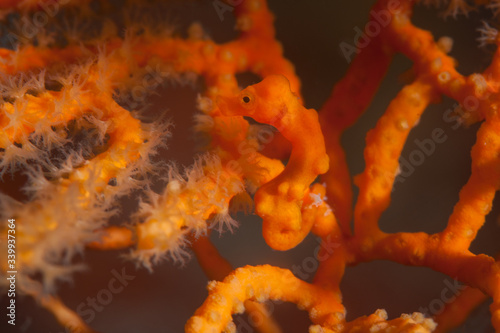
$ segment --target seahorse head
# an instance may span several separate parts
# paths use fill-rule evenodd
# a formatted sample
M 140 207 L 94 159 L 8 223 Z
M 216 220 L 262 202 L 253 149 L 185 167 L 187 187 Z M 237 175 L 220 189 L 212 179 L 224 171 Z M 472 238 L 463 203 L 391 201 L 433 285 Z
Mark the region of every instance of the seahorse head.
M 280 75 L 270 75 L 257 84 L 249 86 L 241 91 L 238 95 L 230 97 L 219 96 L 217 99 L 217 104 L 223 115 L 230 116 L 245 116 L 250 117 L 259 122 L 272 125 L 276 125 L 287 112 L 289 107 L 298 103 L 298 97 L 292 93 L 288 79 L 284 76 Z

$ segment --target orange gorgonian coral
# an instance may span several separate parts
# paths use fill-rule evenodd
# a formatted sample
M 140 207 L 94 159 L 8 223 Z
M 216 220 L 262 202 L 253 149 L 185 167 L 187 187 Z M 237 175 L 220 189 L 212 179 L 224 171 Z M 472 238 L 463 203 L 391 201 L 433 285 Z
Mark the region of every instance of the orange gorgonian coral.
M 274 17 L 265 0 L 211 0 L 208 7 L 220 21 L 232 16 L 238 33 L 222 42 L 210 39 L 210 26 L 195 22 L 179 33 L 162 16 L 167 8 L 202 5 L 194 2 L 56 0 L 0 1 L 3 22 L 0 55 L 0 175 L 3 183 L 0 198 L 0 261 L 7 311 L 2 320 L 10 330 L 39 332 L 39 328 L 20 323 L 20 295 L 30 295 L 70 332 L 96 332 L 91 319 L 136 277 L 112 268 L 113 277 L 97 296 L 75 306 L 65 303 L 58 294 L 59 283 L 85 269 L 83 254 L 93 251 L 120 250 L 125 258 L 153 273 L 164 257 L 183 263 L 192 251 L 209 280 L 207 298 L 185 323 L 185 332 L 243 332 L 232 316 L 246 311 L 256 332 L 282 332 L 266 301 L 291 302 L 310 316 L 309 332 L 446 332 L 462 324 L 476 307 L 490 296 L 491 326 L 500 333 L 500 265 L 493 255 L 470 250 L 486 220 L 500 185 L 500 54 L 497 49 L 500 39 L 494 26 L 500 2 L 491 0 L 382 0 L 374 1 L 364 28 L 354 27 L 354 41 L 339 43 L 340 54 L 350 63 L 346 74 L 335 84 L 328 100 L 318 111 L 308 107 L 301 94 L 301 82 L 276 35 Z M 445 122 L 477 132 L 471 151 L 470 172 L 444 228 L 436 232 L 384 232 L 379 223 L 398 192 L 394 190 L 448 138 L 437 124 L 429 138 L 414 141 L 418 148 L 406 158 L 403 153 L 412 129 L 420 122 L 425 111 L 444 98 L 456 101 L 456 108 L 444 111 Z M 378 260 L 429 268 L 463 283 L 440 292 L 440 309 L 429 312 L 421 308 L 395 317 L 382 308 L 359 318 L 350 317 L 341 293 L 341 282 L 348 267 Z M 216 249 L 209 236 L 212 230 L 234 232 L 242 210 L 251 210 L 262 219 L 262 235 L 269 248 L 286 252 L 300 245 L 312 233 L 323 242 L 309 259 L 315 274 L 313 279 L 270 262 L 235 268 Z M 200 86 L 194 127 L 204 145 L 191 166 L 183 167 L 167 162 L 176 123 L 148 104 L 163 83 Z M 413 12 L 428 5 L 428 14 L 438 12 L 455 17 L 469 16 L 486 20 L 478 28 L 479 44 L 494 51 L 489 64 L 465 76 L 450 53 L 453 40 L 445 36 L 438 39 L 420 25 Z M 396 55 L 411 61 L 411 69 L 405 72 L 405 83 L 366 135 L 363 172 L 353 178 L 341 140 L 347 129 L 365 115 Z M 241 73 L 258 76 L 259 80 L 241 87 Z M 177 314 L 178 304 L 161 311 Z M 141 324 L 134 331 L 152 330 Z M 173 113 L 187 113 L 182 105 Z M 353 183 L 359 189 L 354 201 Z M 404 224 L 406 216 L 397 217 Z

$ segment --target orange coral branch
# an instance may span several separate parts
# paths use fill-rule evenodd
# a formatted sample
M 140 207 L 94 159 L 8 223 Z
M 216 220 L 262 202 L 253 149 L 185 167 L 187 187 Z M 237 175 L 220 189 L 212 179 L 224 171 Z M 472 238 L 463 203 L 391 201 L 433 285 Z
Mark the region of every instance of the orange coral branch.
M 472 149 L 472 173 L 468 182 L 461 190 L 459 202 L 455 206 L 446 228 L 441 234 L 442 238 L 443 246 L 460 250 L 467 250 L 485 221 L 485 217 L 491 209 L 495 193 L 500 187 L 500 172 L 498 168 L 500 161 L 498 154 L 500 150 L 500 122 L 495 112 L 490 119 L 490 116 L 483 123 L 477 134 L 477 139 L 476 143 Z
M 232 265 L 223 257 L 222 257 L 217 249 L 212 243 L 208 237 L 209 236 L 201 236 L 197 238 L 192 240 L 192 244 L 191 246 L 201 267 L 205 273 L 207 277 L 211 280 L 222 281 L 233 269 Z
M 354 123 L 357 119 L 367 108 L 378 88 L 381 81 L 387 70 L 393 54 L 388 50 L 376 38 L 367 47 L 363 48 L 353 61 L 344 77 L 335 85 L 329 98 L 322 108 L 319 117 L 322 130 L 325 137 L 326 148 L 330 161 L 330 170 L 320 178 L 327 183 L 327 192 L 328 200 L 332 205 L 343 231 L 347 235 L 351 234 L 352 187 L 350 174 L 345 159 L 345 155 L 340 143 L 340 138 L 343 131 Z
M 379 233 L 378 220 L 381 214 L 389 206 L 392 187 L 399 165 L 398 160 L 410 130 L 418 121 L 424 110 L 435 97 L 432 87 L 426 82 L 418 80 L 407 86 L 393 99 L 385 113 L 377 123 L 376 127 L 367 134 L 367 145 L 364 153 L 366 164 L 364 172 L 356 179 L 356 183 L 361 190 L 354 211 L 355 222 L 354 227 L 356 236 L 362 239 L 366 239 L 366 244 L 361 244 L 367 251 L 370 247 L 370 239 L 374 237 Z
M 77 313 L 70 309 L 57 297 L 48 295 L 40 298 L 41 305 L 49 311 L 53 313 L 58 322 L 64 327 L 68 329 L 72 333 L 98 333 L 98 332 L 89 327 L 80 317 Z
M 210 295 L 201 307 L 197 310 L 195 314 L 186 324 L 186 332 L 203 332 L 211 330 L 219 332 L 227 327 L 231 327 L 231 314 L 243 311 L 243 302 L 249 299 L 263 301 L 268 299 L 288 301 L 294 303 L 308 311 L 313 322 L 325 325 L 333 325 L 343 318 L 344 309 L 338 300 L 329 292 L 318 287 L 297 279 L 290 271 L 266 265 L 262 266 L 238 268 L 222 282 L 213 282 L 209 284 Z
M 448 332 L 452 329 L 457 327 L 462 324 L 473 310 L 487 299 L 487 296 L 479 290 L 474 288 L 466 287 L 453 301 L 445 306 L 441 313 L 438 314 L 434 319 L 438 325 L 435 332 L 438 333 Z
M 312 332 L 358 332 L 377 328 L 382 332 L 386 331 L 397 332 L 430 332 L 436 327 L 432 319 L 426 319 L 420 314 L 404 315 L 400 318 L 388 321 L 385 311 L 378 311 L 371 316 L 359 318 L 346 324 L 344 310 L 338 298 L 331 292 L 297 279 L 290 271 L 265 265 L 266 266 L 247 266 L 236 270 L 222 282 L 214 282 L 209 284 L 209 296 L 204 303 L 189 320 L 186 325 L 186 332 L 203 332 L 211 330 L 219 332 L 225 329 L 230 331 L 234 329 L 231 319 L 231 314 L 241 312 L 242 302 L 249 299 L 262 301 L 267 299 L 280 300 L 295 303 L 301 308 L 309 312 L 310 317 L 315 326 L 310 327 Z
M 212 280 L 221 281 L 233 271 L 232 265 L 224 258 L 223 258 L 207 236 L 201 236 L 192 242 L 192 248 L 196 255 L 198 262 L 204 271 L 208 278 Z M 267 311 L 264 305 L 251 300 L 245 300 L 244 305 L 247 313 L 261 318 L 261 321 L 251 323 L 260 333 L 280 333 L 282 331 L 277 323 Z

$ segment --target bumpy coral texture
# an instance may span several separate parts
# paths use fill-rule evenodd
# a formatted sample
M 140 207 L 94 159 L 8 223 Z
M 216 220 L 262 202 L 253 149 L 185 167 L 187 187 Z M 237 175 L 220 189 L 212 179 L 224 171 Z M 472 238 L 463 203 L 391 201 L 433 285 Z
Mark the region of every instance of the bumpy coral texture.
M 235 332 L 232 314 L 258 311 L 264 319 L 255 328 L 262 333 L 282 331 L 261 303 L 267 300 L 289 301 L 308 312 L 311 321 L 310 332 L 444 332 L 461 324 L 481 301 L 491 296 L 491 323 L 500 333 L 500 264 L 491 256 L 469 252 L 469 247 L 484 223 L 500 184 L 499 52 L 495 53 L 490 66 L 480 73 L 464 76 L 456 70 L 456 61 L 447 54 L 447 40 L 436 41 L 431 33 L 411 23 L 414 0 L 378 0 L 372 10 L 383 14 L 384 26 L 368 44 L 350 51 L 356 53 L 345 76 L 333 88 L 330 98 L 319 112 L 303 105 L 299 78 L 275 37 L 272 15 L 265 0 L 214 1 L 215 10 L 223 14 L 234 13 L 239 34 L 234 40 L 218 44 L 208 38 L 199 24 L 191 25 L 187 39 L 125 19 L 121 23 L 128 29 L 123 34 L 114 22 L 95 20 L 95 27 L 85 34 L 65 29 L 64 38 L 39 31 L 35 39 L 24 40 L 21 33 L 4 36 L 13 47 L 0 48 L 1 93 L 0 118 L 0 174 L 3 179 L 24 177 L 25 201 L 1 194 L 1 241 L 4 250 L 7 237 L 7 219 L 16 219 L 17 250 L 17 287 L 54 314 L 59 322 L 74 332 L 95 332 L 57 296 L 57 282 L 71 277 L 72 273 L 84 267 L 74 257 L 88 248 L 104 250 L 130 248 L 127 256 L 154 272 L 154 265 L 164 257 L 180 261 L 192 250 L 210 280 L 207 298 L 185 325 L 186 332 Z M 462 189 L 445 229 L 437 233 L 382 233 L 378 221 L 391 202 L 391 192 L 399 170 L 399 158 L 409 134 L 429 105 L 444 95 L 462 104 L 461 121 L 480 124 L 472 155 L 471 176 Z M 463 282 L 468 287 L 438 315 L 431 319 L 417 312 L 389 320 L 384 310 L 347 322 L 340 287 L 345 267 L 380 259 L 407 265 L 428 267 Z M 123 103 L 139 82 L 151 88 L 155 78 L 148 75 L 152 68 L 173 81 L 193 73 L 204 79 L 205 91 L 199 97 L 195 128 L 210 137 L 205 153 L 198 157 L 194 165 L 184 170 L 156 162 L 157 149 L 169 141 L 171 123 L 162 119 L 151 120 L 141 115 L 140 106 Z M 317 255 L 322 258 L 312 283 L 303 281 L 288 270 L 267 265 L 242 267 L 234 270 L 207 238 L 212 229 L 231 230 L 238 225 L 231 212 L 240 207 L 237 203 L 247 203 L 263 221 L 263 238 L 272 249 L 286 251 L 298 245 L 311 232 L 323 239 L 325 246 Z M 353 208 L 352 180 L 340 140 L 342 134 L 367 109 L 396 53 L 413 61 L 413 78 L 392 101 L 366 138 L 364 171 L 353 179 L 360 192 Z M 121 198 L 133 192 L 140 193 L 139 211 L 118 225 L 109 223 Z M 481 6 L 498 12 L 499 1 L 445 0 L 446 15 L 457 16 Z M 12 14 L 29 15 L 47 1 L 0 1 L 4 20 L 12 20 Z M 51 8 L 93 17 L 89 1 L 52 1 Z M 249 87 L 238 87 L 236 73 L 252 72 L 263 80 Z M 480 43 L 499 45 L 497 31 L 485 23 Z M 2 283 L 6 282 L 6 251 L 1 250 Z M 159 177 L 167 184 L 161 191 L 152 189 Z M 442 1 L 422 1 L 429 5 L 443 5 Z M 106 11 L 106 1 L 98 1 L 100 10 Z M 334 241 L 334 251 L 326 251 Z

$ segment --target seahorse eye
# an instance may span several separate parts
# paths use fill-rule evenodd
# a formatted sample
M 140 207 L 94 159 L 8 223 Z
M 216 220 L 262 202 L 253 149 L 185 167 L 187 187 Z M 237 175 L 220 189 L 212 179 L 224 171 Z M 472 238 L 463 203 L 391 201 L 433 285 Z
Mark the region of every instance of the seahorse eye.
M 240 98 L 240 104 L 241 106 L 249 111 L 252 110 L 255 106 L 255 98 L 253 94 L 251 92 L 245 91 L 246 92 L 242 92 L 239 98 Z

